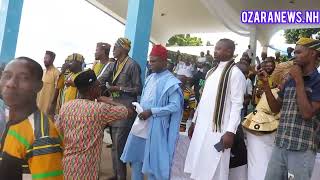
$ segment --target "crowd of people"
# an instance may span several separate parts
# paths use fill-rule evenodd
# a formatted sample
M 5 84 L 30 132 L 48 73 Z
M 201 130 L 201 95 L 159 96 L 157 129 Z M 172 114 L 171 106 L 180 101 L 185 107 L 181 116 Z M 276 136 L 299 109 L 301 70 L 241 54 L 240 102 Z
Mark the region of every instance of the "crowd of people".
M 16 180 L 28 177 L 34 179 L 99 179 L 100 161 L 112 161 L 114 175 L 109 180 L 124 180 L 128 178 L 127 167 L 131 167 L 131 180 L 153 179 L 158 180 L 180 179 L 213 180 L 279 180 L 290 179 L 299 180 L 318 179 L 320 168 L 319 156 L 320 132 L 320 78 L 319 69 L 320 41 L 309 38 L 301 38 L 296 44 L 295 50 L 288 48 L 288 55 L 282 58 L 278 52 L 272 57 L 263 52 L 260 58 L 253 59 L 253 54 L 249 46 L 237 63 L 234 58 L 235 44 L 231 39 L 220 39 L 215 46 L 213 57 L 208 50 L 206 55 L 202 52 L 196 60 L 178 53 L 175 61 L 168 59 L 168 50 L 161 45 L 154 45 L 149 56 L 145 83 L 141 79 L 141 68 L 137 62 L 129 56 L 131 41 L 126 38 L 119 38 L 113 46 L 113 58 L 108 57 L 112 46 L 107 43 L 97 43 L 94 62 L 92 68 L 85 68 L 84 57 L 78 53 L 74 53 L 67 57 L 60 71 L 53 65 L 55 53 L 47 50 L 44 59 L 45 71 L 36 61 L 26 57 L 18 57 L 9 62 L 1 72 L 0 89 L 0 135 L 1 139 L 0 179 Z M 112 140 L 111 150 L 111 159 L 101 159 L 104 132 L 107 128 Z

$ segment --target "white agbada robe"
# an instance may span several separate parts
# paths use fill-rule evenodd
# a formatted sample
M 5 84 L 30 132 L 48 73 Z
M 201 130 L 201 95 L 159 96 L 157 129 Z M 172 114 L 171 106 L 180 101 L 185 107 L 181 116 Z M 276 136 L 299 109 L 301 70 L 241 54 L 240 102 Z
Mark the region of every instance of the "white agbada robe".
M 196 123 L 192 139 L 191 140 L 187 155 L 184 171 L 191 174 L 191 179 L 208 180 L 212 179 L 217 180 L 228 180 L 230 155 L 230 149 L 228 149 L 223 152 L 218 152 L 214 147 L 215 144 L 219 142 L 223 134 L 227 131 L 235 133 L 240 122 L 240 113 L 243 106 L 243 101 L 246 88 L 246 81 L 245 77 L 238 67 L 234 66 L 231 71 L 231 76 L 228 83 L 227 92 L 224 111 L 221 128 L 222 132 L 213 132 L 213 117 L 217 94 L 219 81 L 223 70 L 227 63 L 228 62 L 221 62 L 217 68 L 208 78 L 205 85 L 202 96 L 194 117 Z

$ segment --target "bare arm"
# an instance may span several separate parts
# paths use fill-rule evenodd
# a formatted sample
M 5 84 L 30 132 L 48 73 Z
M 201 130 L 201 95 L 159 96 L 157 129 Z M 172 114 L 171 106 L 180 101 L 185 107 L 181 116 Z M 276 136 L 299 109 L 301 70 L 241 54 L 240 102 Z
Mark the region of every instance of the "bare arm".
M 302 117 L 306 120 L 310 120 L 316 113 L 319 110 L 320 106 L 320 102 L 311 102 L 307 97 L 306 92 L 305 90 L 303 81 L 301 82 L 296 82 L 297 101 L 298 106 L 301 113 L 302 113 Z
M 267 101 L 272 112 L 277 114 L 278 113 L 280 112 L 282 106 L 282 102 L 281 102 L 273 96 L 273 94 L 269 85 L 268 78 L 267 79 L 268 75 L 267 74 L 264 70 L 260 70 L 259 73 L 259 77 L 263 83 L 263 86 L 267 100 Z
M 51 104 L 52 104 L 50 107 L 49 113 L 50 115 L 54 115 L 56 107 L 57 101 L 59 94 L 59 89 L 55 89 L 55 93 Z
M 281 109 L 282 105 L 281 101 L 277 100 L 272 93 L 271 89 L 269 85 L 264 85 L 266 97 L 270 108 L 273 113 L 279 113 Z
M 295 65 L 291 68 L 290 73 L 291 77 L 292 76 L 296 83 L 297 102 L 299 110 L 301 113 L 302 117 L 306 120 L 310 120 L 316 113 L 319 109 L 320 105 L 320 102 L 313 102 L 308 99 L 305 88 L 301 67 L 299 65 Z

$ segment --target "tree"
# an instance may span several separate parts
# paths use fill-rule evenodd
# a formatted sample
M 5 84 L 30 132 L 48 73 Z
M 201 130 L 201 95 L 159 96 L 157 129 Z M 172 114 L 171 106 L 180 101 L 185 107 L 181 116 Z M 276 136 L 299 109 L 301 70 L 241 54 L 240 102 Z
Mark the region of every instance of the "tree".
M 315 37 L 319 39 L 320 37 L 320 28 L 308 28 L 306 29 L 291 29 L 285 30 L 284 35 L 286 39 L 286 42 L 290 44 L 294 44 L 298 41 L 300 37 L 306 37 L 310 38 L 312 35 L 317 34 L 319 34 Z
M 167 46 L 201 46 L 203 42 L 202 42 L 201 38 L 195 37 L 191 37 L 190 34 L 179 34 L 171 37 L 168 41 Z

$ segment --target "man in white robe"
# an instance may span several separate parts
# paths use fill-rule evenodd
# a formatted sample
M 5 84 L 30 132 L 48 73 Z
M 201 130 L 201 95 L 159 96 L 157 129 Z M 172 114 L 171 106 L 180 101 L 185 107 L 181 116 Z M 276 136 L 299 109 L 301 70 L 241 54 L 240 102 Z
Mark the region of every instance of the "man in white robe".
M 227 76 L 223 73 L 225 68 L 232 60 L 235 48 L 234 41 L 227 39 L 220 39 L 215 46 L 214 58 L 219 61 L 219 63 L 216 68 L 212 69 L 208 72 L 206 82 L 201 99 L 194 117 L 194 122 L 189 130 L 189 136 L 192 136 L 186 159 L 184 171 L 191 174 L 191 179 L 204 180 L 228 180 L 229 172 L 230 150 L 232 146 L 237 128 L 240 122 L 240 113 L 243 106 L 243 100 L 246 88 L 246 79 L 242 72 L 235 66 L 232 67 L 227 85 L 224 104 L 223 102 L 219 107 L 224 107 L 221 120 L 220 129 L 216 130 L 217 129 L 214 117 L 217 101 L 221 97 L 219 89 L 219 81 L 222 76 Z M 222 139 L 224 150 L 219 152 L 215 149 L 214 145 L 218 143 Z

